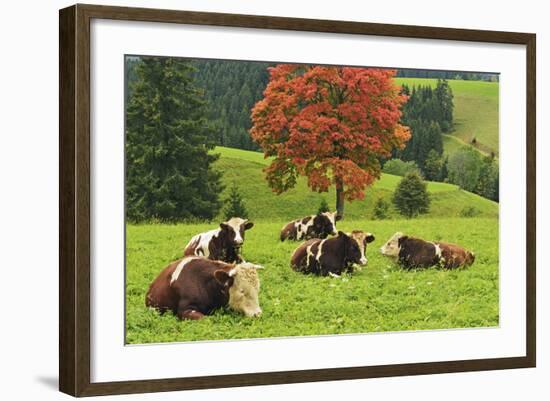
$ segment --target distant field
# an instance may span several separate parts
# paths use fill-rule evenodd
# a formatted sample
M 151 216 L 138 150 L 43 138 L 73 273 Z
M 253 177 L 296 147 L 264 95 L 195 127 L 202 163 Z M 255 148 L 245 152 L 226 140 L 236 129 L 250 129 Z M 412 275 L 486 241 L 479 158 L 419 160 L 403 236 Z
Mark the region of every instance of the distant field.
M 325 198 L 330 205 L 334 205 L 335 199 L 335 193 L 333 188 L 327 193 L 320 194 L 310 191 L 303 176 L 299 178 L 297 186 L 293 189 L 280 195 L 274 194 L 267 184 L 262 169 L 269 164 L 269 160 L 265 160 L 262 153 L 221 147 L 216 147 L 213 153 L 220 153 L 220 159 L 215 163 L 215 167 L 223 172 L 223 181 L 226 187 L 222 197 L 226 196 L 233 182 L 237 184 L 250 215 L 253 218 L 293 219 L 308 214 L 315 213 L 322 199 Z M 480 217 L 498 217 L 498 204 L 492 201 L 462 190 L 455 185 L 436 182 L 428 182 L 428 187 L 432 200 L 432 205 L 427 217 L 458 217 L 465 206 L 473 206 L 478 212 Z M 366 191 L 365 199 L 346 203 L 346 217 L 352 218 L 371 219 L 374 202 L 379 196 L 390 202 L 392 194 L 401 177 L 386 174 L 382 174 L 381 179 Z M 390 210 L 390 215 L 394 218 L 400 218 L 394 210 Z
M 499 109 L 499 82 L 468 81 L 458 80 L 448 80 L 449 84 L 453 90 L 455 110 L 455 131 L 451 134 L 468 145 L 475 136 L 478 143 L 477 147 L 482 151 L 487 153 L 491 151 L 498 155 Z M 435 87 L 437 80 L 422 78 L 395 78 L 398 84 L 405 83 L 410 86 L 415 85 L 430 85 Z M 452 152 L 446 147 L 456 145 L 445 140 L 446 152 Z
M 291 271 L 288 259 L 298 243 L 278 241 L 278 233 L 285 220 L 266 221 L 257 219 L 255 226 L 247 234 L 243 251 L 245 259 L 262 265 L 266 268 L 259 272 L 261 281 L 260 302 L 263 312 L 261 318 L 251 319 L 227 310 L 221 310 L 200 321 L 179 321 L 169 313 L 162 316 L 144 306 L 145 295 L 150 283 L 169 262 L 181 257 L 183 248 L 193 234 L 217 227 L 216 223 L 192 225 L 127 225 L 126 292 L 127 308 L 126 341 L 133 344 L 144 343 L 313 335 L 496 326 L 499 322 L 498 295 L 498 220 L 493 218 L 433 218 L 429 219 L 378 221 L 345 219 L 338 226 L 343 230 L 362 229 L 374 233 L 376 240 L 367 247 L 368 266 L 352 276 L 337 279 L 307 276 Z M 405 271 L 380 254 L 378 249 L 390 235 L 398 230 L 425 238 L 459 243 L 476 253 L 476 262 L 470 268 L 453 271 L 434 269 Z
M 444 155 L 450 155 L 460 149 L 467 147 L 471 147 L 476 150 L 482 155 L 486 155 L 487 153 L 478 147 L 474 147 L 470 145 L 465 144 L 462 140 L 455 136 L 450 134 L 443 134 L 443 139 Z

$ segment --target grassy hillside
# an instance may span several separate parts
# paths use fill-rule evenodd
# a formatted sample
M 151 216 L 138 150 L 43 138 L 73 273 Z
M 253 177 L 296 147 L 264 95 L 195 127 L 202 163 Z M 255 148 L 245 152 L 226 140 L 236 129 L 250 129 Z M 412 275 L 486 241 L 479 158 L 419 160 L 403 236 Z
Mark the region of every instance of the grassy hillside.
M 300 177 L 297 186 L 293 189 L 280 195 L 273 193 L 266 183 L 262 169 L 270 163 L 265 159 L 261 153 L 221 147 L 217 147 L 213 152 L 221 154 L 219 160 L 215 163 L 215 167 L 223 172 L 223 181 L 226 187 L 223 197 L 225 198 L 234 181 L 238 186 L 251 218 L 258 219 L 283 219 L 290 220 L 298 217 L 316 212 L 322 198 L 326 199 L 330 206 L 335 206 L 335 193 L 333 188 L 327 193 L 319 194 L 309 190 L 305 178 Z M 434 182 L 429 182 L 428 187 L 432 200 L 431 208 L 427 217 L 458 217 L 463 209 L 468 206 L 474 207 L 479 212 L 478 217 L 498 217 L 498 204 L 474 194 L 461 190 L 456 185 Z M 355 219 L 365 219 L 371 217 L 374 203 L 378 197 L 383 197 L 390 202 L 391 196 L 401 177 L 383 174 L 380 180 L 367 190 L 365 199 L 346 203 L 345 208 L 346 218 Z M 390 214 L 396 218 L 400 217 L 393 209 Z
M 477 148 L 485 153 L 493 152 L 498 155 L 499 105 L 499 82 L 468 81 L 458 80 L 448 80 L 449 84 L 453 91 L 455 110 L 455 130 L 452 135 L 468 145 L 474 136 L 477 141 Z M 410 86 L 417 85 L 429 85 L 435 87 L 437 80 L 421 78 L 396 78 L 396 82 L 400 84 L 404 83 Z M 453 149 L 447 147 L 458 144 L 445 140 L 446 153 L 451 153 Z
M 221 310 L 200 321 L 179 321 L 170 313 L 160 316 L 156 311 L 147 309 L 144 305 L 145 294 L 150 283 L 169 262 L 181 257 L 183 247 L 194 234 L 213 228 L 216 224 L 142 225 L 127 225 L 126 282 L 126 342 L 140 343 L 332 334 L 495 326 L 499 324 L 498 279 L 498 220 L 490 218 L 435 218 L 390 221 L 346 220 L 339 223 L 339 228 L 344 230 L 361 229 L 373 232 L 376 238 L 367 248 L 368 266 L 354 275 L 337 279 L 307 276 L 292 271 L 289 265 L 290 255 L 297 245 L 295 242 L 279 242 L 278 234 L 284 220 L 260 221 L 247 233 L 243 253 L 246 260 L 261 264 L 266 268 L 259 272 L 261 281 L 260 302 L 263 312 L 261 318 L 251 319 L 227 310 Z M 441 240 L 459 243 L 476 253 L 476 262 L 470 268 L 451 271 L 436 269 L 405 271 L 379 253 L 379 247 L 397 230 L 428 239 Z

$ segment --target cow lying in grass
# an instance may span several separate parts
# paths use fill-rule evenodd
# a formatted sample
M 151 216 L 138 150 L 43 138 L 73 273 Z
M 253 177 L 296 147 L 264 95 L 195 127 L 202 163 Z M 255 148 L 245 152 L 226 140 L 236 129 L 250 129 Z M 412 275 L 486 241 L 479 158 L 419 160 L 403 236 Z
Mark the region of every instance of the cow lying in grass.
M 312 274 L 324 276 L 338 276 L 345 272 L 353 272 L 353 264 L 366 265 L 368 261 L 366 255 L 366 250 L 367 244 L 375 240 L 374 236 L 369 233 L 365 233 L 361 231 L 353 231 L 350 235 L 339 231 L 338 236 L 328 239 L 314 239 L 307 241 L 299 246 L 294 252 L 291 258 L 291 267 L 296 271 L 306 274 Z
M 162 312 L 171 311 L 180 319 L 200 319 L 217 309 L 228 305 L 232 309 L 250 317 L 259 316 L 261 312 L 258 299 L 259 288 L 260 284 L 256 270 L 263 267 L 249 263 L 235 265 L 222 262 L 209 260 L 201 257 L 187 257 L 169 264 L 151 284 L 146 296 L 146 306 L 154 308 Z
M 336 225 L 336 221 L 340 220 L 341 216 L 337 215 L 337 212 L 325 212 L 309 216 L 287 223 L 282 229 L 280 235 L 280 240 L 283 241 L 286 239 L 300 241 L 315 238 L 325 239 L 330 235 L 337 235 Z
M 399 264 L 408 269 L 413 268 L 421 267 L 440 266 L 448 269 L 473 265 L 476 256 L 471 252 L 457 245 L 441 242 L 432 242 L 407 236 L 400 232 L 396 232 L 380 249 L 382 254 L 393 258 L 397 260 Z
M 230 263 L 238 263 L 243 261 L 240 255 L 240 250 L 244 241 L 245 231 L 253 227 L 254 223 L 248 220 L 235 217 L 227 221 L 220 224 L 220 228 L 195 235 L 186 246 L 184 250 L 184 256 L 203 256 L 212 260 L 218 260 Z

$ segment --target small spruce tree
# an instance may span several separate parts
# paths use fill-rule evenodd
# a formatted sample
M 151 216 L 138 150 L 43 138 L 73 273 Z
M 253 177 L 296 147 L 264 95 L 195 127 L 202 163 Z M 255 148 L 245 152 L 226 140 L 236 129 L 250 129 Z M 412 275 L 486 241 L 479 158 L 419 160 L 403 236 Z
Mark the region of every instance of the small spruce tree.
M 236 184 L 237 183 L 233 183 L 229 193 L 228 197 L 225 202 L 224 214 L 226 221 L 234 217 L 239 217 L 244 219 L 248 218 L 248 213 L 241 195 Z
M 430 181 L 434 181 L 438 180 L 441 174 L 441 170 L 442 168 L 443 162 L 441 158 L 435 149 L 431 149 L 428 153 L 426 160 L 424 164 L 424 168 L 423 170 L 425 178 Z
M 378 220 L 382 220 L 388 218 L 389 205 L 388 202 L 381 197 L 379 197 L 376 201 L 374 206 L 373 213 L 373 219 Z
M 429 211 L 430 199 L 429 195 L 427 191 L 427 186 L 418 173 L 409 173 L 400 181 L 393 195 L 392 201 L 400 213 L 406 217 L 411 218 Z
M 443 161 L 442 159 L 442 164 L 439 177 L 438 176 L 438 181 L 445 182 L 449 181 L 448 180 L 448 157 L 447 155 Z
M 318 213 L 321 214 L 319 213 L 329 212 L 330 210 L 329 206 L 326 200 L 323 198 L 319 206 Z

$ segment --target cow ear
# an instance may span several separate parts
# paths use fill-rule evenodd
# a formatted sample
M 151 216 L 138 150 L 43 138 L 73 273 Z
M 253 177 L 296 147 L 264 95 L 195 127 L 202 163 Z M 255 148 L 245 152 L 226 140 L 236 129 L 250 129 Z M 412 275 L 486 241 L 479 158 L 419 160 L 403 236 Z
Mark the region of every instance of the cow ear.
M 247 230 L 251 229 L 254 225 L 254 223 L 250 221 L 247 221 L 244 226 L 244 229 Z
M 336 212 L 335 213 L 335 221 L 340 221 L 342 219 L 342 215 L 341 215 Z
M 229 287 L 233 284 L 234 280 L 227 271 L 221 269 L 214 271 L 214 277 L 219 283 L 225 287 Z
M 404 235 L 400 237 L 399 237 L 398 241 L 398 245 L 401 246 L 404 241 L 408 239 L 408 236 Z
M 226 225 L 228 224 L 222 222 L 221 224 L 220 222 L 220 228 L 223 230 L 227 230 L 229 229 L 229 225 Z
M 365 243 L 370 243 L 374 241 L 375 239 L 374 235 L 370 233 L 367 233 L 366 237 L 365 238 Z

